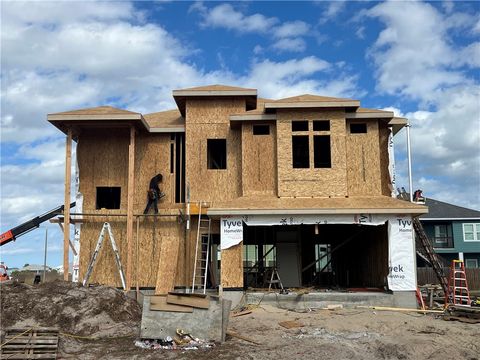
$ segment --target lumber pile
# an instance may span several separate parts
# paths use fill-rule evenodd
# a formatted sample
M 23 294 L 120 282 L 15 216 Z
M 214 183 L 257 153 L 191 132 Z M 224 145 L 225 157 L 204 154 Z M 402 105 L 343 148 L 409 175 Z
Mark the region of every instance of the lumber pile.
M 450 321 L 455 320 L 467 323 L 480 323 L 480 308 L 471 307 L 463 306 L 450 306 L 445 310 L 444 319 Z

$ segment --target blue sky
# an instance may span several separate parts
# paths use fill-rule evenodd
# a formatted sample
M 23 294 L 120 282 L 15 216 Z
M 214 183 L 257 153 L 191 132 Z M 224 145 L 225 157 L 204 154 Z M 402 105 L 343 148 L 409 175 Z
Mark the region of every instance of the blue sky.
M 1 23 L 1 232 L 63 203 L 64 136 L 45 121 L 48 113 L 101 105 L 111 105 L 145 113 L 174 108 L 171 90 L 207 84 L 225 84 L 257 88 L 261 97 L 278 98 L 306 93 L 359 99 L 364 107 L 388 109 L 408 118 L 412 124 L 413 176 L 415 188 L 423 188 L 425 196 L 480 210 L 480 37 L 479 3 L 450 1 L 422 2 L 323 2 L 129 2 L 125 1 L 45 2 L 1 1 Z M 0 249 L 0 256 L 10 267 L 43 262 L 44 227 L 26 235 Z M 49 228 L 48 263 L 53 266 L 61 264 L 62 237 L 58 227 L 45 223 Z M 396 137 L 396 154 L 399 185 L 407 187 L 405 152 L 405 135 L 403 130 Z

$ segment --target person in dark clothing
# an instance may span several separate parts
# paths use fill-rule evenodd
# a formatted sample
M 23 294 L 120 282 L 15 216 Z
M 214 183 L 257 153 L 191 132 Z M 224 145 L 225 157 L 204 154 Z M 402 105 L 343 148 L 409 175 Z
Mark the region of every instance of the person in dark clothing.
M 155 215 L 156 214 L 158 214 L 158 200 L 165 196 L 166 195 L 162 192 L 161 192 L 159 187 L 159 183 L 162 182 L 162 174 L 158 174 L 152 178 L 149 185 L 148 196 L 148 202 L 144 211 L 144 214 L 147 214 L 149 210 L 153 203 Z

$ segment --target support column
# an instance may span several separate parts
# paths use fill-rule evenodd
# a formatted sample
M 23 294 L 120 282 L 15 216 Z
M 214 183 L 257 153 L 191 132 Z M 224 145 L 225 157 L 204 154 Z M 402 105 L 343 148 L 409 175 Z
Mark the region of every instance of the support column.
M 72 141 L 72 130 L 70 127 L 67 132 L 66 145 L 65 175 L 65 183 L 64 206 L 64 239 L 63 258 L 63 262 L 64 280 L 68 282 L 69 268 L 69 254 L 70 232 L 70 212 L 71 180 L 71 163 Z
M 127 211 L 127 257 L 126 280 L 126 285 L 127 291 L 131 289 L 132 282 L 132 273 L 133 241 L 133 226 L 134 218 L 133 216 L 135 183 L 134 178 L 135 154 L 135 127 L 131 125 L 130 132 L 129 154 L 128 167 Z

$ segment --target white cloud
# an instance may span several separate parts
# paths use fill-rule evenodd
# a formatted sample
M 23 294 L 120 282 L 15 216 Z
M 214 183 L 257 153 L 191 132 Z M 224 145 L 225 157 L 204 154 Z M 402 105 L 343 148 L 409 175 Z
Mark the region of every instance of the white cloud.
M 292 37 L 296 37 L 307 34 L 310 29 L 310 25 L 302 21 L 298 21 L 286 22 L 279 26 L 274 29 L 274 36 L 280 38 Z
M 304 52 L 306 48 L 306 41 L 300 36 L 308 36 L 321 37 L 315 31 L 311 31 L 311 27 L 308 23 L 299 20 L 284 22 L 278 25 L 279 19 L 275 17 L 267 17 L 258 13 L 251 15 L 247 15 L 236 9 L 230 4 L 220 4 L 210 9 L 201 2 L 196 2 L 189 8 L 190 12 L 198 12 L 202 18 L 201 27 L 218 28 L 223 28 L 235 31 L 242 34 L 247 33 L 255 33 L 273 37 L 275 41 L 271 47 L 278 51 Z
M 320 24 L 324 24 L 336 18 L 344 9 L 346 5 L 346 1 L 338 0 L 334 0 L 336 1 L 331 1 L 326 4 L 328 4 L 327 8 L 323 12 L 319 21 Z
M 278 23 L 278 19 L 274 17 L 267 17 L 261 14 L 245 15 L 242 12 L 235 10 L 231 4 L 225 3 L 226 4 L 221 4 L 209 9 L 202 5 L 197 5 L 190 8 L 193 10 L 198 10 L 202 15 L 204 21 L 200 24 L 205 27 L 224 28 L 237 31 L 241 33 L 256 32 L 265 33 L 269 31 L 272 26 Z
M 377 87 L 382 92 L 402 95 L 408 99 L 413 99 L 419 102 L 419 109 L 404 114 L 412 124 L 411 131 L 415 187 L 432 186 L 424 189 L 431 196 L 438 199 L 480 209 L 480 86 L 474 78 L 468 75 L 468 68 L 478 66 L 478 43 L 467 44 L 462 47 L 453 45 L 449 30 L 453 27 L 463 27 L 460 22 L 451 19 L 470 18 L 464 14 L 451 14 L 445 15 L 429 4 L 417 2 L 398 3 L 391 2 L 378 4 L 369 11 L 370 16 L 378 17 L 385 25 L 385 29 L 381 32 L 370 54 L 377 67 Z M 399 137 L 399 151 L 405 152 L 405 140 Z
M 284 38 L 275 42 L 272 46 L 275 49 L 279 51 L 303 52 L 306 48 L 306 44 L 304 40 L 301 38 Z

